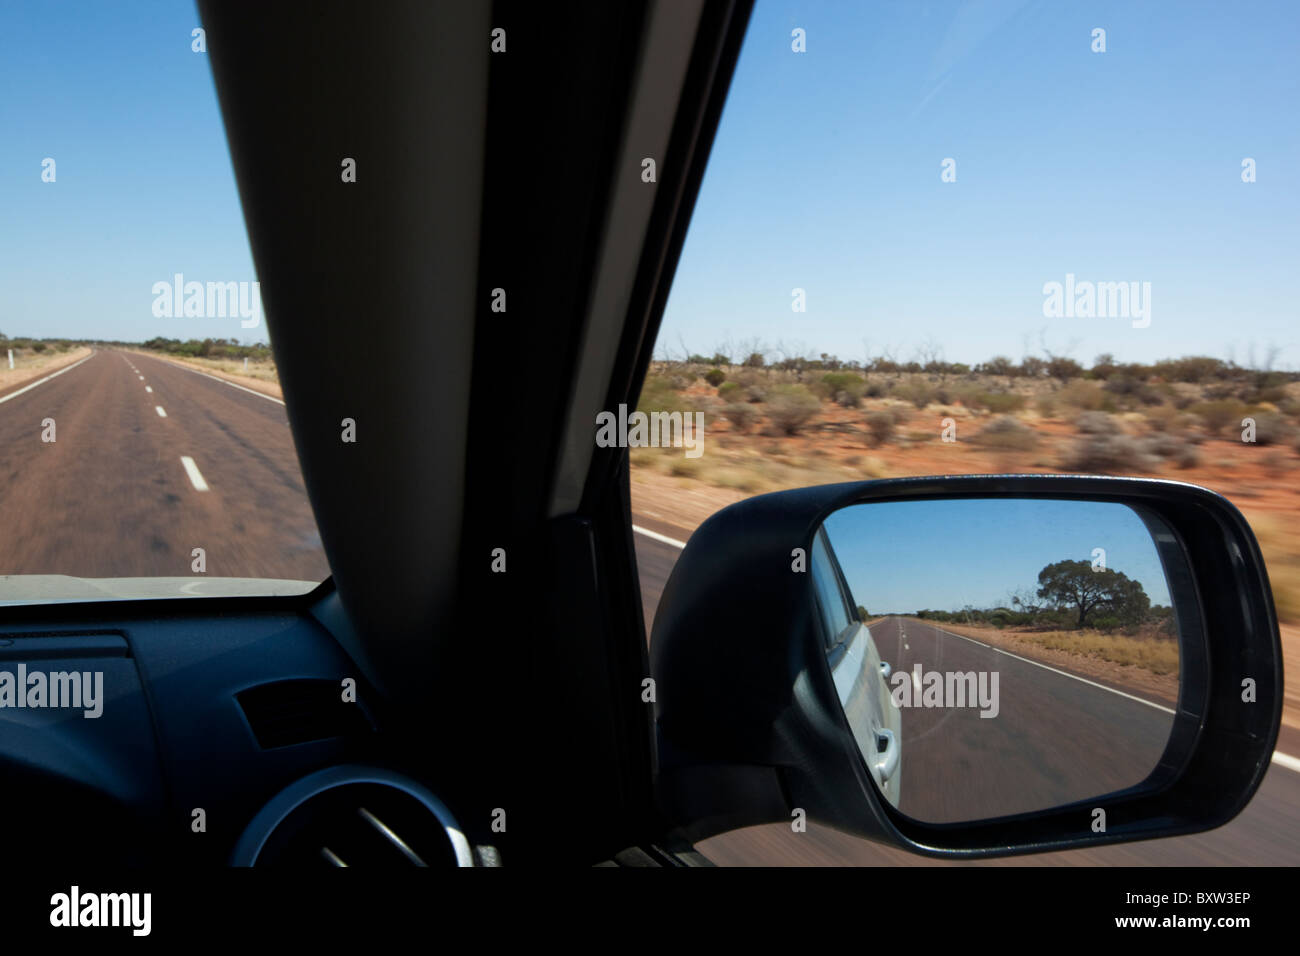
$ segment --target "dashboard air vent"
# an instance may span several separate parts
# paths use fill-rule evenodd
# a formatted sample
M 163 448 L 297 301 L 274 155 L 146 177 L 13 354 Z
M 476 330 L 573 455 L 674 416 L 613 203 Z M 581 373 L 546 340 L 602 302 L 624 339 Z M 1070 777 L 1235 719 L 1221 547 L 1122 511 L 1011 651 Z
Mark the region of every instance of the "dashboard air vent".
M 312 741 L 367 733 L 372 729 L 369 720 L 358 704 L 343 701 L 340 683 L 329 680 L 301 679 L 264 684 L 241 692 L 235 696 L 261 748 L 268 749 Z

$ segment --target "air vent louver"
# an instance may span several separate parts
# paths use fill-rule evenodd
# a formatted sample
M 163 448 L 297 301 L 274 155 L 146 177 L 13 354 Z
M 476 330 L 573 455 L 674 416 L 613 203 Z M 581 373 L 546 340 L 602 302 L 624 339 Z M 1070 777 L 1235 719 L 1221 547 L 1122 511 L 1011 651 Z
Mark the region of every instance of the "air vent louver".
M 457 866 L 457 853 L 443 824 L 427 805 L 406 791 L 380 783 L 350 783 L 323 790 L 298 805 L 275 826 L 257 855 L 256 865 L 308 868 L 357 867 Z

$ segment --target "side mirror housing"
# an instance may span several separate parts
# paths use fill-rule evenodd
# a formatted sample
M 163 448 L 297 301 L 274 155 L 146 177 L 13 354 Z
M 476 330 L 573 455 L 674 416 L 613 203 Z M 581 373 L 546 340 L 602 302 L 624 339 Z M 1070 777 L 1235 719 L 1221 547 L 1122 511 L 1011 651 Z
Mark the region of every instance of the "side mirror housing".
M 942 857 L 979 857 L 1072 848 L 1204 831 L 1227 822 L 1247 804 L 1267 770 L 1280 725 L 1283 690 L 1280 637 L 1269 583 L 1257 543 L 1242 515 L 1220 495 L 1186 483 L 1143 479 L 1027 475 L 914 478 L 830 485 L 757 496 L 717 512 L 692 534 L 663 591 L 651 638 L 661 808 L 681 836 L 695 841 L 738 827 L 790 821 L 793 814 L 854 834 Z M 1080 674 L 981 635 L 1016 641 L 1092 640 L 1159 651 L 1176 673 L 1162 676 L 1167 697 Z M 924 667 L 942 667 L 945 653 L 959 669 L 976 653 L 1002 671 L 1000 705 L 949 713 L 953 700 L 920 703 Z M 981 631 L 990 621 L 1025 621 L 1025 606 L 995 606 L 990 581 L 1028 585 L 1026 603 L 1045 602 L 1029 627 Z M 1078 549 L 1094 539 L 1112 546 L 1118 565 L 1100 568 Z M 972 594 L 978 602 L 963 625 L 957 607 Z M 987 544 L 981 561 L 963 556 L 983 540 Z M 1127 721 L 1125 707 L 1145 714 L 1143 721 Z

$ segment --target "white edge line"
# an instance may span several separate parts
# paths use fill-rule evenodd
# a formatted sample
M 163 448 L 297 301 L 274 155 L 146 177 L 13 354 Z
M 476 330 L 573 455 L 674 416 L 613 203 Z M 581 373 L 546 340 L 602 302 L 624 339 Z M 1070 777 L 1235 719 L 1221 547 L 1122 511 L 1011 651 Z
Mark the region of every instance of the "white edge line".
M 1276 763 L 1285 768 L 1300 774 L 1300 758 L 1283 753 L 1275 750 L 1272 756 L 1272 762 Z
M 935 630 L 970 642 L 1016 659 L 1130 699 L 1170 714 L 1176 714 L 1174 710 L 1148 700 L 1049 666 L 984 643 L 925 622 Z M 1271 761 L 1300 774 L 1300 758 L 1274 750 Z
M 1070 673 L 996 647 L 925 622 L 929 626 L 941 633 L 958 638 L 1052 672 L 1110 692 L 1146 705 L 1172 715 L 1177 712 L 1173 709 L 1146 699 Z
M 164 359 L 159 358 L 158 361 L 162 361 L 169 365 L 186 370 L 248 393 L 280 404 L 285 405 L 283 400 L 259 391 L 248 388 L 180 363 L 168 362 Z
M 649 530 L 633 524 L 632 529 L 633 531 L 649 538 L 674 547 L 680 550 L 685 548 L 686 544 L 685 542 Z
M 92 353 L 84 358 L 74 363 L 44 377 L 0 398 L 0 403 L 6 402 L 60 375 L 73 369 L 87 361 L 97 353 L 93 350 Z
M 192 458 L 188 456 L 181 456 L 180 459 L 185 470 L 196 490 L 202 492 L 210 490 L 208 486 Z

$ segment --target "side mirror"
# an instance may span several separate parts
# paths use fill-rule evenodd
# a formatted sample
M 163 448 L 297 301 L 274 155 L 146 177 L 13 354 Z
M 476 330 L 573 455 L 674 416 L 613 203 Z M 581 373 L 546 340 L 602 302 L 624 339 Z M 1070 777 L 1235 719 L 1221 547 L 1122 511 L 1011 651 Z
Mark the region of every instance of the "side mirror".
M 1279 632 L 1264 566 L 1251 530 L 1234 506 L 1206 489 L 1170 481 L 1064 476 L 973 476 L 850 483 L 759 496 L 722 510 L 695 531 L 666 584 L 652 634 L 661 806 L 684 837 L 696 841 L 736 827 L 790 820 L 794 813 L 845 831 L 938 856 L 986 856 L 1094 845 L 1207 830 L 1228 821 L 1245 806 L 1267 770 L 1281 719 L 1282 673 Z

